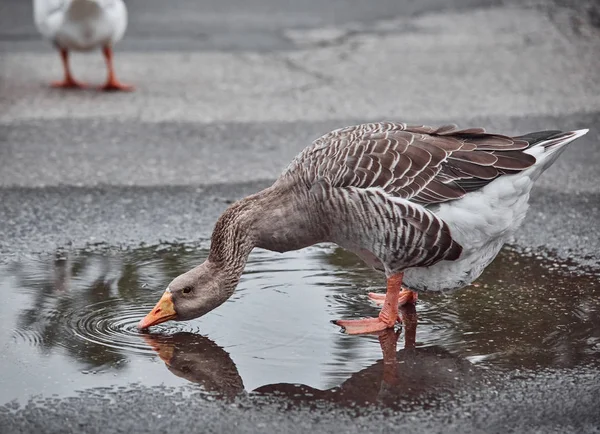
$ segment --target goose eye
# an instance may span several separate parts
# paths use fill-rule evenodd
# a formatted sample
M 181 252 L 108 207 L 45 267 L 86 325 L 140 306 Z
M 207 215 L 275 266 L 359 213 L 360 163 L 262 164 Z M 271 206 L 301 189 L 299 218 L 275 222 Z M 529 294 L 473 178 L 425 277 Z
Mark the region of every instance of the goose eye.
M 187 286 L 189 287 L 184 287 L 182 291 L 184 294 L 188 294 L 192 291 L 192 287 L 191 287 Z

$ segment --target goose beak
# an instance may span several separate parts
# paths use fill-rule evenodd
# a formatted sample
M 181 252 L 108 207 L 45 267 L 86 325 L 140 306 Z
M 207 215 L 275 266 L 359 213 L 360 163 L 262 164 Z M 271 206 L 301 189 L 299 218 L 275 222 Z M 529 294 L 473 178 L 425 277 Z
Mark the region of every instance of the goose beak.
M 143 330 L 155 325 L 177 318 L 172 298 L 171 292 L 167 290 L 158 302 L 152 311 L 143 318 L 137 326 L 139 330 Z

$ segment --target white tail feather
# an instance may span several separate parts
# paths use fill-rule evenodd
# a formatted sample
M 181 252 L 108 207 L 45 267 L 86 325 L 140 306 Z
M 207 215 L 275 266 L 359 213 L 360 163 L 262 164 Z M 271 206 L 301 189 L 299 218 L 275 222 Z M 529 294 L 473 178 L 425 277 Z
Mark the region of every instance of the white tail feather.
M 532 180 L 536 180 L 542 173 L 550 167 L 566 148 L 568 144 L 587 133 L 590 129 L 583 129 L 579 130 L 567 132 L 544 141 L 537 143 L 523 152 L 527 153 L 535 157 L 537 161 L 534 165 L 525 172 Z

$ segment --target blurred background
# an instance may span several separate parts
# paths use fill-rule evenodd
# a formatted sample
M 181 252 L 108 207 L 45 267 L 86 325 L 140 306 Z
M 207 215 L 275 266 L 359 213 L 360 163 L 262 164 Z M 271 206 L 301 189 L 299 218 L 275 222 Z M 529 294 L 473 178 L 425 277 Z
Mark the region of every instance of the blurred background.
M 137 87 L 135 94 L 103 95 L 92 92 L 60 92 L 45 85 L 62 77 L 60 58 L 49 42 L 43 40 L 33 25 L 31 1 L 2 0 L 0 19 L 0 121 L 4 132 L 0 181 L 3 185 L 112 184 L 150 185 L 237 182 L 274 178 L 294 154 L 323 132 L 351 123 L 387 119 L 418 123 L 452 122 L 510 133 L 551 127 L 563 129 L 590 126 L 600 105 L 598 4 L 594 1 L 554 0 L 519 1 L 483 0 L 380 0 L 365 2 L 354 0 L 305 1 L 257 0 L 170 1 L 128 0 L 129 24 L 124 40 L 116 45 L 115 68 L 120 79 Z M 100 83 L 106 75 L 101 53 L 73 53 L 71 60 L 76 79 Z M 44 167 L 36 167 L 38 154 L 53 142 L 59 143 L 46 158 Z M 30 126 L 18 132 L 5 130 L 15 123 Z

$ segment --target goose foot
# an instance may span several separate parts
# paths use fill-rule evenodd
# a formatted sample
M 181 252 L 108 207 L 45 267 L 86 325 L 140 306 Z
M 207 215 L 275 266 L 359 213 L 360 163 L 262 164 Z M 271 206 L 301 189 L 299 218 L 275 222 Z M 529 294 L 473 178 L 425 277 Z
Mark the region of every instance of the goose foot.
M 388 329 L 392 329 L 399 318 L 393 321 L 385 321 L 378 317 L 379 318 L 367 318 L 355 320 L 334 320 L 332 323 L 341 327 L 345 333 L 351 335 L 362 334 L 366 334 L 378 332 Z
M 134 90 L 134 86 L 123 84 L 117 80 L 116 75 L 114 71 L 113 60 L 113 52 L 110 46 L 103 47 L 103 52 L 105 59 L 108 71 L 108 75 L 107 82 L 98 90 L 107 91 L 125 91 L 129 92 Z
M 356 320 L 341 320 L 331 321 L 335 324 L 343 328 L 347 334 L 359 334 L 379 332 L 386 329 L 393 328 L 397 321 L 401 320 L 399 316 L 399 297 L 403 274 L 399 273 L 388 278 L 387 283 L 387 290 L 383 301 L 383 305 L 378 318 L 368 318 Z
M 67 79 L 60 81 L 55 81 L 51 82 L 51 87 L 55 88 L 70 89 L 84 89 L 88 87 L 89 86 L 85 83 L 80 82 L 73 80 L 75 79 L 69 78 L 71 79 Z
M 102 85 L 99 89 L 99 90 L 108 92 L 115 91 L 122 91 L 129 92 L 134 90 L 134 87 L 132 85 L 128 85 L 121 83 L 115 79 L 107 81 L 103 86 Z
M 403 287 L 399 295 L 398 304 L 400 306 L 407 304 L 416 304 L 418 297 L 418 293 L 407 289 Z M 384 304 L 385 300 L 386 294 L 378 293 L 368 293 L 368 297 L 376 304 L 380 306 Z
M 64 80 L 60 81 L 55 81 L 51 83 L 51 87 L 55 88 L 70 89 L 82 89 L 88 87 L 87 84 L 80 82 L 76 81 L 73 77 L 69 65 L 69 55 L 68 51 L 64 49 L 60 49 L 60 53 L 63 66 L 64 76 Z

